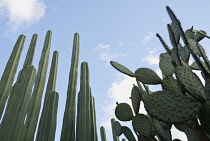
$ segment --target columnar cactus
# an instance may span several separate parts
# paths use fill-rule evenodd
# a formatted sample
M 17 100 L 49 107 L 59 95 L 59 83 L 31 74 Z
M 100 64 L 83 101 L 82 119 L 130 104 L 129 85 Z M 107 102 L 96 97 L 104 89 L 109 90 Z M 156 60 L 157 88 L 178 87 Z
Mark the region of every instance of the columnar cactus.
M 58 105 L 58 98 L 59 96 L 57 92 L 55 92 L 56 83 L 57 73 L 58 57 L 58 53 L 56 50 L 53 54 L 52 64 L 51 66 L 50 73 L 49 77 L 46 91 L 45 95 L 44 104 L 40 120 L 38 130 L 37 136 L 36 140 L 39 141 L 43 140 L 54 141 L 56 126 L 57 113 Z
M 45 41 L 39 64 L 38 72 L 36 74 L 36 70 L 32 64 L 37 40 L 37 34 L 33 35 L 23 67 L 20 71 L 17 78 L 16 83 L 12 86 L 22 50 L 25 38 L 24 35 L 19 36 L 1 79 L 0 84 L 0 117 L 3 116 L 0 126 L 0 140 L 9 141 L 34 141 L 32 140 L 41 141 L 45 140 L 48 141 L 54 141 L 57 121 L 58 100 L 59 94 L 55 91 L 58 65 L 58 52 L 54 51 L 52 59 L 51 67 L 45 94 L 42 112 L 40 110 L 43 92 L 45 85 L 50 51 L 50 47 L 52 32 L 48 31 L 46 35 Z M 63 122 L 63 126 L 61 136 L 61 140 L 83 141 L 85 140 L 98 141 L 96 122 L 95 102 L 89 84 L 89 70 L 87 62 L 83 62 L 81 66 L 81 79 L 80 81 L 81 85 L 78 97 L 77 125 L 75 123 L 76 112 L 75 109 L 76 89 L 79 58 L 79 34 L 75 33 L 73 42 L 72 61 L 70 70 L 68 90 L 67 93 L 66 105 Z M 41 112 L 41 117 L 38 126 L 38 119 L 40 112 Z M 34 138 L 36 129 L 37 130 L 36 139 Z M 7 98 L 8 100 L 6 108 L 5 105 Z M 4 115 L 3 112 L 4 108 L 6 109 Z M 83 138 L 78 138 L 82 135 L 83 133 Z M 77 131 L 75 134 L 75 127 Z M 76 133 L 77 138 L 74 137 Z
M 78 71 L 77 73 L 79 58 L 79 34 L 77 33 L 75 33 L 74 38 L 73 48 L 72 53 L 71 64 L 69 77 L 69 81 L 68 86 L 66 103 L 64 115 L 63 119 L 63 123 L 61 135 L 61 139 L 59 140 L 64 141 L 71 140 L 73 141 L 75 137 L 75 105 L 76 91 L 77 81 L 77 77 Z
M 111 61 L 111 65 L 119 71 L 131 77 L 135 77 L 138 85 L 133 87 L 130 98 L 135 115 L 133 117 L 131 107 L 125 103 L 117 104 L 115 111 L 115 114 L 118 120 L 125 121 L 132 120 L 132 124 L 137 140 L 158 140 L 154 138 L 155 135 L 159 140 L 170 141 L 172 140 L 170 129 L 173 123 L 177 129 L 185 133 L 189 141 L 193 140 L 204 141 L 210 140 L 209 136 L 210 134 L 209 130 L 210 128 L 209 124 L 210 118 L 209 110 L 210 108 L 209 104 L 210 86 L 210 64 L 203 48 L 198 42 L 205 37 L 209 38 L 204 31 L 197 31 L 192 28 L 184 32 L 180 22 L 170 8 L 167 5 L 166 9 L 173 23 L 167 25 L 170 39 L 173 48 L 171 50 L 159 34 L 157 35 L 166 51 L 165 53 L 160 54 L 160 59 L 159 66 L 163 76 L 163 79 L 158 76 L 154 71 L 148 68 L 139 68 L 134 73 L 130 70 L 117 62 Z M 149 89 L 148 85 L 155 85 L 160 84 L 163 90 L 152 92 Z M 119 136 L 123 133 L 123 127 L 116 121 L 115 133 Z M 205 83 L 204 87 L 200 79 L 192 70 L 201 70 Z M 142 101 L 147 112 L 147 115 L 139 113 L 140 105 L 140 101 Z M 195 62 L 191 65 L 189 63 L 190 54 L 194 58 Z M 183 39 L 184 45 L 180 44 L 180 39 Z M 197 122 L 199 118 L 200 123 Z
M 28 140 L 30 141 L 34 139 L 34 136 L 36 129 L 39 115 L 41 106 L 41 102 L 44 88 L 46 79 L 46 76 L 48 65 L 49 56 L 50 52 L 50 48 L 52 33 L 51 31 L 48 31 L 46 35 L 46 36 L 42 53 L 39 64 L 39 66 L 38 70 L 34 87 L 28 111 L 25 128 L 23 135 L 23 140 Z
M 7 63 L 6 67 L 3 74 L 1 78 L 0 93 L 0 119 L 2 116 L 5 105 L 7 99 L 11 88 L 13 83 L 14 78 L 16 73 L 19 62 L 20 57 L 22 52 L 25 39 L 25 37 L 24 35 L 20 35 L 15 45 L 11 55 L 8 62 Z

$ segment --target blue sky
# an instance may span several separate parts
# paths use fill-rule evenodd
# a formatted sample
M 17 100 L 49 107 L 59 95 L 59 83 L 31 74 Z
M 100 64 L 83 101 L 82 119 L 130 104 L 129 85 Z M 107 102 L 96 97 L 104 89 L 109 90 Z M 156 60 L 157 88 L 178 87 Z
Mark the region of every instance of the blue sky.
M 77 32 L 80 34 L 80 62 L 87 61 L 89 65 L 92 93 L 95 98 L 97 119 L 97 128 L 99 129 L 101 125 L 105 126 L 108 141 L 112 141 L 112 136 L 110 128 L 110 120 L 114 117 L 115 102 L 130 102 L 129 98 L 132 86 L 135 80 L 119 73 L 108 62 L 113 60 L 125 65 L 133 71 L 141 67 L 147 67 L 153 69 L 160 75 L 160 71 L 158 66 L 159 60 L 159 54 L 165 52 L 161 44 L 155 34 L 158 33 L 164 38 L 168 45 L 170 45 L 166 25 L 171 22 L 165 8 L 167 5 L 171 7 L 181 22 L 184 29 L 188 29 L 193 25 L 195 29 L 204 30 L 208 33 L 210 22 L 209 16 L 210 12 L 209 6 L 210 2 L 207 0 L 198 1 L 180 0 L 162 0 L 156 1 L 152 0 L 133 2 L 124 0 L 106 1 L 75 1 L 71 0 L 67 1 L 63 0 L 58 1 L 52 0 L 48 1 L 38 0 L 0 0 L 0 76 L 2 74 L 8 59 L 16 40 L 20 34 L 26 35 L 25 47 L 23 51 L 21 61 L 18 70 L 20 70 L 23 64 L 23 60 L 26 54 L 31 38 L 34 33 L 38 33 L 38 41 L 33 65 L 38 69 L 38 63 L 43 45 L 45 35 L 48 30 L 52 30 L 51 57 L 54 50 L 59 51 L 58 74 L 56 90 L 59 94 L 58 123 L 57 121 L 56 141 L 59 140 L 60 132 L 62 124 L 67 88 L 73 37 L 74 33 Z M 208 39 L 201 42 L 208 55 L 210 45 Z M 173 130 L 173 138 L 178 137 L 181 139 L 186 140 L 185 136 L 179 132 Z M 158 87 L 150 86 L 151 90 L 158 90 Z M 126 123 L 121 122 L 123 126 L 131 124 L 130 122 Z

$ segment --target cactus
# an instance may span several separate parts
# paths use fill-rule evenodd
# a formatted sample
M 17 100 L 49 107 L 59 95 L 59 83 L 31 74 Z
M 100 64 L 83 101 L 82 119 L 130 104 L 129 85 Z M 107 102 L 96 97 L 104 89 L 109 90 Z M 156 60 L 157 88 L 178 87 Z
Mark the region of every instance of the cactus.
M 46 35 L 46 36 L 43 49 L 42 52 L 41 58 L 39 64 L 39 66 L 36 79 L 35 84 L 30 102 L 30 105 L 28 111 L 28 115 L 26 121 L 25 129 L 23 135 L 23 139 L 21 140 L 33 140 L 37 125 L 39 113 L 40 112 L 42 96 L 46 79 L 46 75 L 47 71 L 49 57 L 50 51 L 50 45 L 51 41 L 52 33 L 51 31 L 48 31 Z
M 100 128 L 101 140 L 102 141 L 107 141 L 106 136 L 105 128 L 102 126 Z
M 38 117 L 40 113 L 42 97 L 45 84 L 49 57 L 50 53 L 50 45 L 52 32 L 48 31 L 46 35 L 45 41 L 40 60 L 37 75 L 36 70 L 32 64 L 37 40 L 37 34 L 34 34 L 31 41 L 23 67 L 19 72 L 17 79 L 13 86 L 12 85 L 19 61 L 25 38 L 24 35 L 19 36 L 1 79 L 0 84 L 0 110 L 1 116 L 5 107 L 5 111 L 0 126 L 0 139 L 6 141 L 12 140 L 23 141 L 30 141 L 34 140 L 39 141 L 45 140 L 54 141 L 57 121 L 58 100 L 59 94 L 55 91 L 58 65 L 58 52 L 54 51 L 52 59 L 51 67 L 45 94 L 44 102 L 40 120 L 38 121 Z M 75 103 L 76 94 L 77 72 L 79 53 L 79 34 L 75 33 L 72 55 L 72 61 L 69 79 L 69 84 L 67 94 L 67 99 L 64 117 L 63 129 L 61 135 L 61 140 L 75 140 L 75 128 L 77 129 L 77 139 L 79 134 L 84 132 L 83 140 L 98 141 L 96 122 L 95 102 L 89 84 L 89 70 L 87 62 L 82 63 L 81 80 L 81 85 L 78 97 L 77 127 L 75 127 Z M 36 129 L 37 130 L 36 139 L 34 137 Z M 7 106 L 5 103 L 8 98 Z
M 45 95 L 44 104 L 40 120 L 38 130 L 36 141 L 46 140 L 54 140 L 54 136 L 51 135 L 55 135 L 56 123 L 57 114 L 58 104 L 58 98 L 59 96 L 57 92 L 55 92 L 56 83 L 57 71 L 58 57 L 58 53 L 56 50 L 53 54 L 52 64 L 51 66 L 50 73 L 49 77 L 46 91 Z
M 116 126 L 115 123 L 116 120 L 114 118 L 111 119 L 111 126 L 112 126 L 112 135 L 113 135 L 113 141 L 119 141 L 119 138 L 118 135 L 115 133 L 115 130 L 116 128 L 114 126 Z M 119 126 L 121 126 L 119 125 Z M 115 128 L 115 129 L 114 128 Z
M 139 90 L 139 95 L 135 94 L 132 89 L 131 95 L 132 105 L 135 115 L 131 114 L 133 109 L 126 103 L 120 103 L 127 106 L 120 108 L 118 104 L 115 110 L 115 116 L 122 121 L 128 121 L 132 120 L 132 125 L 138 140 L 157 140 L 153 137 L 156 136 L 159 140 L 170 141 L 172 140 L 171 133 L 171 127 L 173 123 L 177 129 L 185 133 L 189 141 L 209 141 L 210 130 L 209 126 L 210 116 L 209 112 L 210 106 L 209 102 L 210 94 L 210 63 L 203 47 L 198 42 L 206 37 L 210 38 L 205 31 L 197 31 L 192 28 L 185 31 L 181 28 L 181 23 L 171 9 L 167 5 L 166 9 L 173 23 L 167 25 L 170 41 L 172 46 L 171 50 L 160 35 L 156 34 L 166 51 L 165 53 L 160 54 L 159 66 L 163 76 L 163 80 L 152 70 L 148 68 L 140 68 L 135 71 L 135 75 L 131 75 L 132 73 L 129 69 L 115 62 L 113 65 L 114 60 L 110 62 L 115 69 L 127 75 L 135 78 L 138 86 L 136 90 Z M 122 131 L 128 140 L 135 140 L 130 129 L 121 125 L 116 121 L 115 133 L 120 136 Z M 163 90 L 152 92 L 149 89 L 148 85 L 154 85 L 157 84 L 161 84 Z M 205 82 L 205 87 L 199 78 L 191 69 L 200 70 Z M 147 115 L 139 113 L 138 114 L 140 101 L 142 101 L 147 112 Z M 189 62 L 190 55 L 196 60 L 189 66 Z M 184 41 L 184 46 L 180 43 L 180 39 Z M 197 122 L 199 118 L 200 123 Z
M 7 99 L 10 91 L 10 89 L 12 86 L 13 81 L 16 73 L 20 58 L 22 52 L 25 39 L 25 37 L 24 35 L 20 35 L 15 45 L 11 55 L 8 62 L 7 63 L 6 67 L 3 74 L 1 78 L 0 93 L 0 119 L 2 116 L 5 105 Z
M 72 140 L 74 140 L 75 136 L 75 103 L 76 93 L 77 77 L 78 71 L 77 73 L 79 58 L 79 34 L 77 33 L 75 33 L 74 38 L 74 40 L 72 52 L 71 65 L 69 77 L 69 81 L 68 86 L 66 103 L 64 115 L 63 122 L 62 130 L 61 135 L 61 141 Z

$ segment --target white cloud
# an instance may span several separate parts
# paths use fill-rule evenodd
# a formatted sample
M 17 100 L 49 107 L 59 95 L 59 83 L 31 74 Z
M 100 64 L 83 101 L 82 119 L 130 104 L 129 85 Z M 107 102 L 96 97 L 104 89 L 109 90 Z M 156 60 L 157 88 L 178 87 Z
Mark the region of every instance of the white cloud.
M 115 59 L 121 57 L 127 56 L 127 54 L 121 53 L 114 53 L 110 51 L 111 49 L 111 45 L 107 44 L 104 44 L 103 43 L 99 44 L 95 49 L 94 47 L 93 52 L 97 54 L 98 55 L 100 60 L 103 61 L 107 62 L 106 63 L 107 66 L 110 62 L 110 61 Z
M 149 50 L 149 55 L 144 57 L 145 58 L 141 59 L 141 61 L 146 63 L 150 65 L 159 65 L 159 53 L 157 53 L 157 52 L 159 48 L 153 48 L 150 52 Z
M 149 32 L 148 35 L 144 36 L 142 41 L 144 45 L 145 44 L 148 43 L 154 36 L 155 34 L 151 32 Z
M 4 15 L 3 19 L 0 19 L 1 21 L 4 19 L 6 19 L 7 29 L 9 32 L 13 32 L 19 29 L 20 28 L 27 28 L 29 25 L 37 23 L 40 19 L 44 16 L 46 7 L 40 0 L 1 0 L 0 3 L 0 8 L 1 16 Z

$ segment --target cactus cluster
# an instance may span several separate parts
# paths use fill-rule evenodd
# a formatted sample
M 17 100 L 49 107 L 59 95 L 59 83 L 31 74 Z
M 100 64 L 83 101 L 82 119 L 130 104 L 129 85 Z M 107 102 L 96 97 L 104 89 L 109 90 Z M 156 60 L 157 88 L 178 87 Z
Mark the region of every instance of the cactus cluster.
M 50 48 L 51 44 L 52 32 L 48 31 L 46 35 L 44 45 L 39 63 L 38 71 L 32 64 L 36 46 L 38 35 L 34 34 L 31 41 L 23 67 L 19 72 L 16 82 L 13 84 L 14 79 L 16 74 L 20 58 L 24 45 L 25 37 L 24 35 L 20 35 L 15 45 L 0 81 L 0 117 L 2 120 L 0 123 L 0 140 L 5 141 L 54 141 L 56 128 L 58 104 L 59 95 L 56 91 L 56 84 L 58 65 L 58 51 L 54 51 L 50 71 L 44 96 L 44 101 L 42 110 L 41 112 L 42 98 L 45 86 L 45 82 L 47 77 L 48 62 L 50 54 Z M 72 55 L 67 94 L 66 104 L 60 140 L 65 141 L 69 140 L 74 141 L 98 141 L 96 125 L 96 117 L 94 97 L 92 95 L 89 83 L 89 72 L 88 63 L 86 62 L 81 63 L 80 87 L 79 94 L 76 94 L 77 84 L 77 78 L 79 59 L 79 34 L 75 32 L 73 44 Z M 76 109 L 76 98 L 78 99 L 77 106 L 77 112 Z
M 115 135 L 119 136 L 123 133 L 129 141 L 143 140 L 144 141 L 153 141 L 157 140 L 164 141 L 172 141 L 171 128 L 173 125 L 179 130 L 185 133 L 189 141 L 210 141 L 210 100 L 209 102 L 210 94 L 210 63 L 203 48 L 199 42 L 205 37 L 209 38 L 204 30 L 197 31 L 193 29 L 193 27 L 184 32 L 181 26 L 181 23 L 171 9 L 167 5 L 166 9 L 172 21 L 171 24 L 167 25 L 170 40 L 172 47 L 171 49 L 159 34 L 156 34 L 165 49 L 167 51 L 160 54 L 159 66 L 163 77 L 161 78 L 152 70 L 148 68 L 140 68 L 133 72 L 119 63 L 112 61 L 110 62 L 113 67 L 119 71 L 127 75 L 136 79 L 137 85 L 134 85 L 132 89 L 130 99 L 131 99 L 132 107 L 126 103 L 117 103 L 115 114 L 116 118 L 121 121 L 132 121 L 132 125 L 134 133 L 127 127 L 121 125 L 118 120 L 114 122 L 114 129 Z M 148 85 L 156 85 L 158 84 L 162 85 L 162 90 L 156 91 L 154 92 L 150 91 Z M 206 85 L 203 85 L 199 77 L 193 72 L 195 70 L 200 70 Z M 143 102 L 147 115 L 140 113 L 140 102 Z M 190 55 L 194 60 L 193 64 L 189 64 Z M 176 141 L 180 139 L 175 139 L 173 141 Z M 180 42 L 182 38 L 183 42 Z

